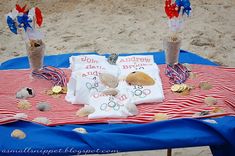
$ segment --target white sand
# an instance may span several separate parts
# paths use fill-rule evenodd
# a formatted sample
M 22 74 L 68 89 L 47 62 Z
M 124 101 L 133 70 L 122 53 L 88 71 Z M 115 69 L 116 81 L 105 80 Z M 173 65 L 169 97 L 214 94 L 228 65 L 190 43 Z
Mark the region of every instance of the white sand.
M 32 6 L 38 6 L 42 11 L 44 15 L 44 22 L 41 30 L 45 35 L 46 51 L 47 55 L 74 52 L 91 52 L 95 51 L 101 53 L 130 53 L 135 52 L 158 51 L 162 50 L 162 39 L 168 34 L 169 30 L 167 24 L 167 19 L 163 7 L 164 7 L 163 0 L 66 0 L 41 0 L 35 1 L 31 0 L 26 2 Z M 182 39 L 182 49 L 193 52 L 218 63 L 225 66 L 235 67 L 235 0 L 191 0 L 193 11 L 190 17 L 186 20 L 184 29 L 181 35 Z M 25 44 L 20 35 L 15 35 L 7 28 L 4 16 L 7 13 L 14 7 L 16 0 L 0 0 L 0 7 L 0 62 L 16 57 L 26 55 Z M 176 156 L 191 155 L 211 155 L 208 148 L 200 148 L 198 153 L 194 150 L 181 150 L 173 154 Z M 145 153 L 138 152 L 138 155 L 145 155 Z M 152 155 L 156 155 L 155 151 Z
M 123 53 L 154 51 L 158 51 L 162 49 L 162 39 L 168 34 L 169 30 L 167 24 L 167 19 L 163 8 L 164 6 L 163 1 L 159 0 L 69 0 L 67 1 L 59 0 L 58 0 L 27 2 L 33 6 L 39 6 L 44 14 L 44 22 L 41 30 L 45 35 L 45 40 L 47 48 L 46 52 L 48 55 L 53 54 L 73 52 L 87 52 L 96 51 L 100 53 L 105 53 L 114 52 Z M 235 66 L 235 1 L 233 0 L 193 0 L 192 5 L 193 11 L 190 18 L 186 20 L 184 29 L 181 35 L 183 39 L 182 48 L 195 53 L 226 66 Z M 9 12 L 14 6 L 16 0 L 1 0 L 0 5 L 0 10 L 2 22 L 0 25 L 0 53 L 1 57 L 0 62 L 18 56 L 26 55 L 25 46 L 20 35 L 17 36 L 11 33 L 6 26 L 3 15 Z

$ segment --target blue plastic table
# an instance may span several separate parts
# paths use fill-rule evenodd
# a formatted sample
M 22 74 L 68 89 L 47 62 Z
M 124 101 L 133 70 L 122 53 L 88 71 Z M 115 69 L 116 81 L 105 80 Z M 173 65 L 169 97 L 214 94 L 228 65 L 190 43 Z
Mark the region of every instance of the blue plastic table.
M 65 125 L 50 127 L 43 126 L 38 124 L 28 122 L 20 121 L 3 125 L 0 126 L 0 155 L 61 155 L 84 154 L 90 154 L 97 153 L 101 154 L 117 152 L 151 150 L 187 147 L 204 146 L 209 145 L 214 156 L 235 156 L 235 117 L 227 116 L 225 117 L 209 119 L 213 122 L 203 119 L 188 119 L 188 118 L 154 122 L 146 124 L 123 124 L 119 123 L 115 124 L 98 124 L 76 125 Z M 57 67 L 69 67 L 69 57 L 72 55 L 81 55 L 77 53 L 65 54 L 60 55 L 46 56 L 44 61 L 46 65 L 51 65 Z M 180 56 L 180 62 L 183 63 L 185 62 L 193 64 L 216 65 L 216 64 L 195 54 L 184 51 L 181 51 Z M 19 58 L 12 59 L 1 64 L 0 70 L 11 69 L 23 69 L 29 67 L 27 57 L 21 57 Z M 11 137 L 11 132 L 15 129 L 22 129 L 27 135 L 26 139 L 19 140 Z M 163 64 L 165 59 L 164 52 L 151 53 L 147 52 L 140 54 L 153 55 L 156 63 L 159 64 Z M 74 132 L 73 129 L 80 127 L 85 128 L 88 132 L 88 134 L 82 134 Z M 122 54 L 126 56 L 131 54 Z

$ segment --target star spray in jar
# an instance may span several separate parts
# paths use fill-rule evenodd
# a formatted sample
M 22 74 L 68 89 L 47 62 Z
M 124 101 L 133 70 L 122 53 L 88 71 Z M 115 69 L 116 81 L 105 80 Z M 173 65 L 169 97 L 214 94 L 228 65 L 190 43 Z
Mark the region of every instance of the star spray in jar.
M 6 14 L 6 21 L 11 32 L 17 35 L 17 34 L 21 34 L 25 40 L 27 53 L 30 66 L 32 72 L 35 71 L 39 71 L 43 66 L 43 62 L 45 49 L 45 45 L 43 41 L 42 42 L 43 36 L 44 35 L 35 28 L 37 27 L 41 27 L 43 21 L 43 17 L 41 11 L 38 7 L 34 7 L 30 9 L 25 4 L 22 8 L 19 4 L 16 4 L 15 9 L 14 7 L 10 13 Z
M 188 0 L 175 0 L 174 4 L 173 2 L 172 4 L 172 0 L 166 0 L 165 3 L 165 12 L 168 18 L 168 23 L 170 30 L 170 35 L 163 39 L 163 47 L 165 51 L 165 56 L 166 64 L 173 66 L 173 65 L 178 63 L 179 54 L 180 50 L 181 43 L 181 39 L 178 34 L 179 34 L 179 32 L 183 27 L 183 20 L 187 15 L 187 18 L 190 14 L 191 10 L 190 1 Z

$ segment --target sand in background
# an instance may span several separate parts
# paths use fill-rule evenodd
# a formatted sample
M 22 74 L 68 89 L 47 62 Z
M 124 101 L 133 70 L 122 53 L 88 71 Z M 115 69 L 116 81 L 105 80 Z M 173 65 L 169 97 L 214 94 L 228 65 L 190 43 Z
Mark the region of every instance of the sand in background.
M 168 34 L 169 30 L 167 24 L 167 19 L 163 8 L 164 5 L 162 0 L 69 0 L 65 1 L 61 0 L 38 0 L 36 1 L 26 1 L 32 6 L 36 6 L 40 7 L 44 15 L 44 22 L 41 31 L 45 33 L 46 51 L 47 55 L 72 52 L 88 52 L 95 51 L 101 53 L 111 53 L 115 52 L 122 53 L 127 53 L 153 51 L 158 51 L 162 50 L 162 39 Z M 182 49 L 191 51 L 218 63 L 227 66 L 235 66 L 235 1 L 233 0 L 191 0 L 193 11 L 190 18 L 185 21 L 185 27 L 181 35 L 183 39 L 182 44 Z M 0 5 L 0 12 L 2 21 L 0 24 L 0 53 L 1 57 L 0 62 L 18 56 L 26 55 L 25 46 L 20 35 L 13 35 L 6 26 L 5 20 L 3 15 L 9 12 L 14 6 L 16 0 L 1 0 Z

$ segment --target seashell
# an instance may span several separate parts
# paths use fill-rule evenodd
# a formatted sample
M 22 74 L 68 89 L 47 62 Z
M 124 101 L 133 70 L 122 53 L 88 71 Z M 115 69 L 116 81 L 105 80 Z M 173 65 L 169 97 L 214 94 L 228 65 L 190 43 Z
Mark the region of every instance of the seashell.
M 216 123 L 218 122 L 212 119 L 206 119 L 202 121 L 210 123 L 214 124 L 218 124 Z
M 27 114 L 23 113 L 18 113 L 14 115 L 15 120 L 16 119 L 20 119 L 19 120 L 21 119 L 25 119 L 29 116 Z
M 118 54 L 114 53 L 112 54 L 111 54 L 108 58 L 107 62 L 112 65 L 115 65 L 118 58 Z
M 216 104 L 217 103 L 217 99 L 216 99 L 213 97 L 207 97 L 204 99 L 204 103 L 208 106 L 212 106 Z
M 224 110 L 218 107 L 214 107 L 211 111 L 211 113 L 224 113 Z
M 74 128 L 73 131 L 79 133 L 83 134 L 87 134 L 88 132 L 87 133 L 86 129 L 82 128 Z
M 146 85 L 154 85 L 155 83 L 155 81 L 148 75 L 143 72 L 137 71 L 135 71 L 131 73 L 127 76 L 126 81 L 128 84 L 133 85 L 141 85 L 139 86 Z
M 110 89 L 104 90 L 102 93 L 106 95 L 115 96 L 118 94 L 118 90 L 111 88 Z
M 127 104 L 126 107 L 129 112 L 133 115 L 137 115 L 138 114 L 138 110 L 135 104 Z
M 111 74 L 105 73 L 101 73 L 99 74 L 99 78 L 101 82 L 101 83 L 111 88 L 116 88 L 117 87 L 119 82 L 118 78 Z
M 18 102 L 17 106 L 19 109 L 28 110 L 33 106 L 30 104 L 31 103 L 26 100 L 22 100 Z
M 27 136 L 26 135 L 22 130 L 16 129 L 13 131 L 12 130 L 11 137 L 19 139 L 23 139 Z
M 25 87 L 23 88 L 19 91 L 16 93 L 16 98 L 23 99 L 30 98 L 35 96 L 34 90 L 31 88 Z
M 77 116 L 82 117 L 89 116 L 87 115 L 91 114 L 95 112 L 95 108 L 89 105 L 85 105 L 83 108 L 79 109 L 76 113 Z
M 46 117 L 37 117 L 35 118 L 31 121 L 35 122 L 47 125 L 51 123 L 51 121 Z
M 208 90 L 212 88 L 212 85 L 210 83 L 206 82 L 200 82 L 199 86 L 200 88 L 200 89 L 204 90 Z
M 157 121 L 165 120 L 169 119 L 168 115 L 164 113 L 156 113 L 154 117 L 154 120 Z
M 49 103 L 45 102 L 39 102 L 36 107 L 38 109 L 36 110 L 43 111 L 47 111 L 51 109 L 51 107 Z

